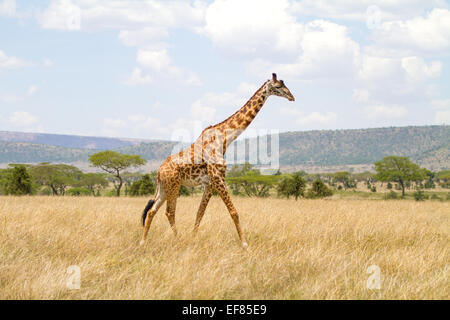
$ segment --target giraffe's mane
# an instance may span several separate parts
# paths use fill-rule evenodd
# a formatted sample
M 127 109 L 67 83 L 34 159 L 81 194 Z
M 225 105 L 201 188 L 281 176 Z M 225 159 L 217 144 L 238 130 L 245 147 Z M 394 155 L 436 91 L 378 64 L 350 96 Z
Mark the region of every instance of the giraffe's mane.
M 270 80 L 267 80 L 259 89 L 255 91 L 255 92 L 248 100 L 245 104 L 234 113 L 230 116 L 221 122 L 214 125 L 211 125 L 206 128 L 205 129 L 205 130 L 213 127 L 218 126 L 226 122 L 241 111 L 241 109 L 251 101 L 255 96 Z

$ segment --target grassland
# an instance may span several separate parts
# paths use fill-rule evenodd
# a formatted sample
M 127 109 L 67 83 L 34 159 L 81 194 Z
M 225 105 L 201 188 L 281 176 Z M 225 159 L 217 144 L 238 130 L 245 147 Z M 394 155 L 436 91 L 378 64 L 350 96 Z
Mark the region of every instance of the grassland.
M 435 201 L 418 202 L 407 200 L 298 200 L 235 198 L 235 204 L 241 214 L 241 221 L 250 246 L 248 251 L 241 250 L 233 223 L 220 199 L 213 197 L 196 238 L 191 233 L 200 197 L 179 198 L 177 210 L 177 224 L 180 235 L 175 239 L 162 209 L 155 218 L 146 245 L 140 248 L 138 244 L 141 234 L 140 213 L 147 199 L 140 198 L 0 197 L 0 299 L 450 299 L 450 257 L 450 203 Z M 81 268 L 81 289 L 69 290 L 66 285 L 69 275 L 66 268 L 75 264 Z M 381 273 L 381 290 L 367 289 L 366 282 L 369 276 L 366 269 L 372 265 L 379 266 Z

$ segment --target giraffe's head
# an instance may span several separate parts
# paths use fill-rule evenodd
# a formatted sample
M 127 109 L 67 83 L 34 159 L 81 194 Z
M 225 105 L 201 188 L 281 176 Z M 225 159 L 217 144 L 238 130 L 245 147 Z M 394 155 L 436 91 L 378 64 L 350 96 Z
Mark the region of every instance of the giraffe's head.
M 270 95 L 274 95 L 283 97 L 289 100 L 290 101 L 295 101 L 294 97 L 290 91 L 285 85 L 283 81 L 284 80 L 277 80 L 277 76 L 274 72 L 272 75 L 272 80 L 268 81 L 267 85 L 267 89 L 266 89 L 269 94 Z

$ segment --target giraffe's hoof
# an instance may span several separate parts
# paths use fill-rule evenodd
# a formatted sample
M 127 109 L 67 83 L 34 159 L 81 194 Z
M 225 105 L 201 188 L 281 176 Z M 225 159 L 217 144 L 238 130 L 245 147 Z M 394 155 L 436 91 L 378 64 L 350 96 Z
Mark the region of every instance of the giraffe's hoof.
M 139 244 L 141 246 L 145 244 L 145 241 L 143 240 L 141 240 Z
M 248 247 L 248 246 L 247 242 L 243 242 L 242 245 L 243 249 L 247 249 Z

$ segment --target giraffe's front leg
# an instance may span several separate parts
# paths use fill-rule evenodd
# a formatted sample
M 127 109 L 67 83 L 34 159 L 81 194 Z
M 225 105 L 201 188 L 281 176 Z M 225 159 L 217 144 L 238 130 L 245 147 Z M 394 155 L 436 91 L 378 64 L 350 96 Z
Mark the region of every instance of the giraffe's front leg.
M 239 237 L 243 248 L 247 248 L 248 246 L 242 231 L 239 220 L 239 216 L 237 211 L 233 204 L 226 185 L 224 178 L 225 174 L 224 170 L 218 170 L 214 168 L 210 170 L 210 176 L 212 187 L 216 190 L 226 206 L 234 223 Z

